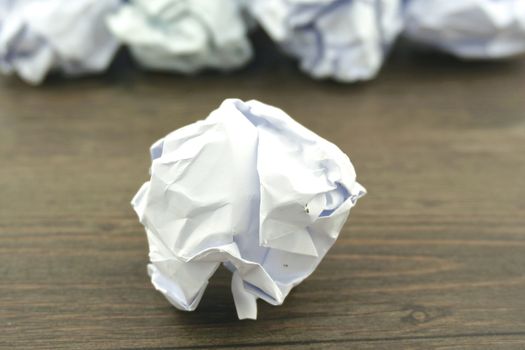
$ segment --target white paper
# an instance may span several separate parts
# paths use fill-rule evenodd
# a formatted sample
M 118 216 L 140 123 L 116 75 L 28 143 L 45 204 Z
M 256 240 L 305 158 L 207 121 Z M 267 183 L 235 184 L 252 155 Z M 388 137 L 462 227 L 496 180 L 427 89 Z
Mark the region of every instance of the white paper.
M 408 0 L 406 11 L 406 24 L 405 35 L 414 40 L 437 48 L 464 58 L 480 59 L 501 58 L 511 56 L 525 52 L 525 0 L 456 0 L 452 1 L 434 0 Z
M 371 79 L 376 76 L 392 44 L 401 30 L 402 26 L 401 0 L 251 0 L 246 3 L 252 14 L 271 37 L 287 52 L 298 59 L 303 70 L 315 78 L 329 78 L 343 82 L 351 82 Z
M 9 10 L 11 6 L 12 0 L 3 0 L 5 1 L 0 1 L 0 29 L 1 31 L 2 24 L 6 17 Z
M 108 23 L 113 33 L 123 42 L 129 46 L 135 58 L 144 66 L 151 69 L 168 70 L 183 73 L 193 73 L 208 67 L 220 70 L 230 70 L 243 66 L 252 56 L 252 49 L 246 35 L 247 30 L 242 16 L 238 0 L 131 0 L 127 5 L 123 6 L 119 12 L 109 18 Z
M 105 23 L 105 16 L 118 5 L 119 0 L 49 0 L 43 1 L 31 0 L 12 1 L 4 16 L 0 29 L 0 70 L 5 74 L 17 73 L 24 81 L 33 84 L 38 84 L 43 81 L 47 73 L 53 70 L 59 70 L 68 75 L 77 75 L 104 71 L 110 63 L 118 47 L 118 43 L 109 32 Z
M 154 144 L 151 149 L 151 179 L 143 185 L 133 199 L 132 204 L 147 232 L 151 264 L 147 267 L 153 284 L 178 309 L 190 311 L 196 308 L 203 294 L 209 279 L 222 262 L 232 273 L 232 291 L 239 318 L 257 318 L 256 298 L 260 298 L 275 306 L 281 304 L 292 288 L 310 275 L 333 244 L 357 199 L 365 194 L 365 190 L 356 180 L 356 174 L 348 157 L 336 146 L 297 123 L 281 110 L 254 100 L 247 102 L 229 98 L 206 119 L 176 130 Z

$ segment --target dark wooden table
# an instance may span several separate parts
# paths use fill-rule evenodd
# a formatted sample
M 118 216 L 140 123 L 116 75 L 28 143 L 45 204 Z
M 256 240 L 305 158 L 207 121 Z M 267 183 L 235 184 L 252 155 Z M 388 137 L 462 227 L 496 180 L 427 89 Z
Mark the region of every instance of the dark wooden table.
M 399 50 L 375 82 L 349 86 L 313 81 L 299 73 L 290 62 L 267 59 L 233 75 L 207 74 L 192 78 L 143 73 L 116 67 L 106 76 L 67 81 L 56 78 L 39 88 L 29 87 L 15 79 L 0 79 L 0 348 L 5 349 L 202 349 L 206 348 L 309 349 L 525 349 L 525 58 L 511 62 L 467 64 L 445 57 L 423 55 Z M 314 274 L 291 293 L 281 308 L 259 302 L 259 321 L 237 321 L 229 285 L 229 274 L 223 269 L 214 276 L 196 313 L 178 312 L 153 289 L 146 274 L 147 244 L 143 230 L 128 202 L 147 177 L 149 144 L 172 130 L 206 116 L 226 97 L 255 98 L 281 107 L 306 126 L 339 145 L 352 158 L 360 181 L 370 192 L 353 211 L 336 244 Z

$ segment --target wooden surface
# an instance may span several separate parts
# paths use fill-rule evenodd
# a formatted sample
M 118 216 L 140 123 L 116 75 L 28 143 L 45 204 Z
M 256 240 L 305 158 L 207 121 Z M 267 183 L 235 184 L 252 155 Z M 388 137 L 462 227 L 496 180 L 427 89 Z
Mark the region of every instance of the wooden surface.
M 291 63 L 269 58 L 233 75 L 209 74 L 192 78 L 141 73 L 114 67 L 110 75 L 67 81 L 56 78 L 36 89 L 13 79 L 0 79 L 0 349 L 202 349 L 207 348 L 310 349 L 525 349 L 525 58 L 514 62 L 466 64 L 447 58 L 398 51 L 378 79 L 370 83 L 348 86 L 313 81 L 297 72 Z M 314 274 L 291 293 L 281 308 L 259 302 L 259 321 L 238 321 L 230 292 L 228 272 L 221 270 L 214 276 L 196 313 L 177 312 L 150 284 L 146 273 L 147 245 L 145 235 L 128 202 L 147 177 L 149 144 L 172 130 L 204 117 L 226 97 L 255 98 L 281 107 L 306 126 L 339 145 L 352 158 L 360 181 L 370 192 L 353 211 L 338 241 Z

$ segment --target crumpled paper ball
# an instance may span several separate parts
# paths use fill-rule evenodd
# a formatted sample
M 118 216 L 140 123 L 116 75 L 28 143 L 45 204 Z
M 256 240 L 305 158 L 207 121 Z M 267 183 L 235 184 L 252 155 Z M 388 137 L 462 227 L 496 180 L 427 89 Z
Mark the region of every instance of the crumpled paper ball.
M 342 82 L 350 82 L 373 79 L 381 67 L 390 47 L 402 29 L 401 0 L 252 0 L 246 2 L 248 9 L 274 41 L 278 43 L 286 52 L 299 60 L 301 69 L 315 78 L 329 78 Z
M 108 23 L 112 31 L 119 39 L 130 47 L 132 53 L 139 63 L 147 68 L 161 70 L 169 70 L 182 73 L 193 73 L 206 68 L 212 68 L 220 70 L 231 70 L 242 66 L 252 58 L 252 49 L 247 37 L 247 30 L 241 12 L 240 6 L 237 0 L 131 0 L 114 15 L 109 17 Z
M 192 311 L 199 303 L 209 280 L 221 263 L 232 271 L 232 292 L 239 318 L 257 318 L 256 298 L 260 298 L 273 305 L 281 305 L 291 289 L 311 274 L 335 241 L 357 199 L 365 194 L 365 190 L 356 180 L 356 174 L 348 157 L 336 146 L 299 124 L 281 110 L 254 100 L 247 102 L 229 98 L 205 119 L 176 130 L 151 146 L 151 178 L 140 189 L 133 199 L 132 204 L 147 233 L 150 261 L 148 271 L 154 286 L 178 309 Z
M 525 52 L 525 0 L 456 0 L 452 1 L 434 0 L 408 0 L 406 10 L 406 22 L 405 35 L 413 40 L 439 49 L 463 58 L 474 59 L 487 59 L 508 57 Z
M 0 9 L 0 16 L 3 11 L 3 21 L 0 17 L 0 70 L 4 74 L 16 74 L 25 81 L 31 84 L 40 84 L 45 78 L 48 72 L 58 70 L 69 76 L 73 76 L 103 71 L 108 67 L 118 48 L 118 43 L 108 30 L 105 23 L 105 16 L 116 8 L 119 4 L 119 0 L 48 0 L 44 1 L 24 0 L 12 0 L 4 3 L 4 10 Z

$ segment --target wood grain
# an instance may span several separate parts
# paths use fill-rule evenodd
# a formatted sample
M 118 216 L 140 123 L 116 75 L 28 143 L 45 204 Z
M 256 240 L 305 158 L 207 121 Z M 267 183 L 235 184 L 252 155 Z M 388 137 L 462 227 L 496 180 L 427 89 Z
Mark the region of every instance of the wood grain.
M 193 78 L 142 73 L 116 66 L 108 75 L 78 80 L 51 79 L 41 88 L 28 87 L 14 79 L 2 78 L 0 87 L 0 349 L 203 349 L 207 348 L 312 349 L 525 349 L 525 59 L 499 63 L 463 63 L 446 57 L 422 55 L 400 49 L 375 82 L 348 86 L 309 80 L 280 57 L 268 57 L 233 75 L 206 74 Z M 369 193 L 354 210 L 336 245 L 312 276 L 292 292 L 281 308 L 259 303 L 259 321 L 237 321 L 229 286 L 229 274 L 222 269 L 214 276 L 197 312 L 186 313 L 175 310 L 152 288 L 146 275 L 147 245 L 143 231 L 128 202 L 147 176 L 149 144 L 171 131 L 205 116 L 226 97 L 255 98 L 281 107 L 300 122 L 339 145 L 350 156 Z

